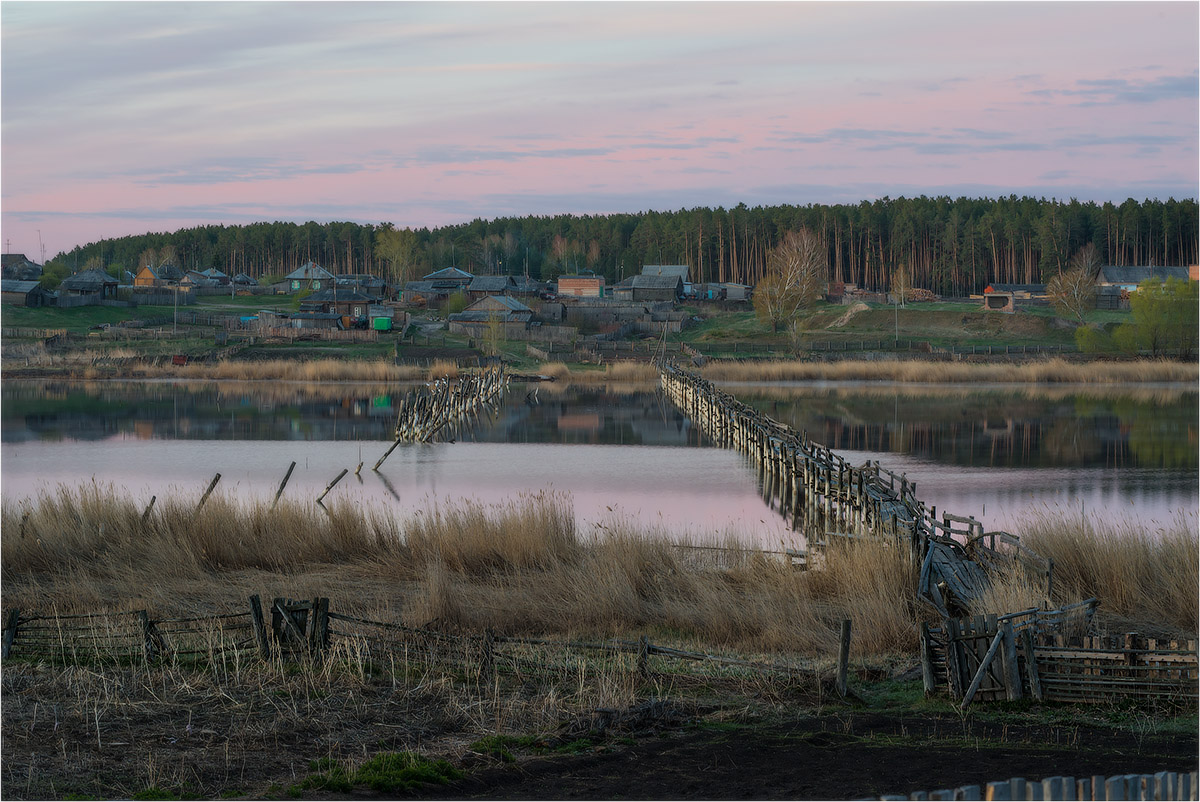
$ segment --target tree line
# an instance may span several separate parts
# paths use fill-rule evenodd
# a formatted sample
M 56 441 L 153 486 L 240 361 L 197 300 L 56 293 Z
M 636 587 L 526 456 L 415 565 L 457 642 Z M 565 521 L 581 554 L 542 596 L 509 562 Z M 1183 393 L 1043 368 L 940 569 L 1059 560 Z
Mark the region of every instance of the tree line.
M 451 265 L 478 274 L 511 274 L 551 280 L 562 274 L 591 271 L 613 283 L 641 271 L 642 264 L 689 264 L 693 281 L 757 284 L 767 271 L 770 255 L 788 233 L 805 229 L 814 233 L 827 256 L 827 279 L 885 292 L 900 275 L 909 285 L 956 297 L 981 291 L 988 283 L 1045 283 L 1068 269 L 1070 257 L 1091 242 L 1102 264 L 1185 265 L 1200 262 L 1200 216 L 1195 199 L 1127 201 L 1120 204 L 1038 199 L 1012 196 L 997 199 L 933 197 L 887 198 L 855 204 L 704 207 L 668 212 L 508 217 L 433 228 L 399 229 L 392 224 L 266 222 L 232 226 L 212 225 L 103 240 L 57 255 L 57 269 L 72 272 L 88 264 L 136 272 L 147 253 L 172 253 L 183 270 L 219 269 L 231 275 L 242 272 L 257 278 L 282 275 L 311 260 L 335 273 L 370 273 L 401 282 Z

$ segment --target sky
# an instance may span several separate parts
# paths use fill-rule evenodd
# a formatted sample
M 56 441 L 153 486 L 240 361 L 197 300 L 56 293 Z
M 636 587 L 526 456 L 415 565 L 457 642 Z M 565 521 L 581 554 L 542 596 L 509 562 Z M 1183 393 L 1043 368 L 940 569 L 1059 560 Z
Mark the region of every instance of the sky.
M 845 2 L 487 3 L 315 2 L 41 2 L 0 2 L 0 227 L 7 252 L 23 252 L 35 261 L 105 238 L 203 225 L 344 220 L 424 228 L 505 216 L 608 213 L 722 206 L 860 202 L 886 196 L 1032 196 L 1097 202 L 1198 197 L 1200 3 L 1192 2 Z

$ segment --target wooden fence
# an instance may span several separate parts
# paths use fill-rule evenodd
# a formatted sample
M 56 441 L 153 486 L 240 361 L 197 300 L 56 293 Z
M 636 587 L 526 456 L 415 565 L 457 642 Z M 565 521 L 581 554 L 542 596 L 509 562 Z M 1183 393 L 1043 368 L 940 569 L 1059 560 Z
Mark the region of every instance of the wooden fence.
M 736 670 L 778 675 L 815 677 L 813 667 L 781 663 L 762 663 L 713 653 L 677 649 L 654 643 L 648 638 L 588 642 L 500 636 L 488 630 L 478 634 L 458 634 L 363 618 L 331 610 L 327 597 L 299 600 L 277 597 L 266 610 L 256 594 L 245 609 L 202 617 L 152 618 L 148 611 L 84 615 L 26 615 L 14 608 L 4 617 L 3 659 L 43 660 L 61 664 L 146 663 L 182 663 L 204 665 L 219 661 L 259 659 L 319 659 L 331 654 L 372 659 L 399 657 L 407 661 L 475 670 L 578 674 L 578 662 L 570 663 L 571 655 L 592 654 L 618 659 L 630 670 L 646 675 L 653 669 L 652 658 L 729 667 Z
M 1197 800 L 1198 772 L 1163 772 L 1151 774 L 1137 774 L 1078 778 L 1057 776 L 1038 780 L 1019 778 L 949 789 L 900 795 L 881 795 L 879 800 L 1047 800 Z

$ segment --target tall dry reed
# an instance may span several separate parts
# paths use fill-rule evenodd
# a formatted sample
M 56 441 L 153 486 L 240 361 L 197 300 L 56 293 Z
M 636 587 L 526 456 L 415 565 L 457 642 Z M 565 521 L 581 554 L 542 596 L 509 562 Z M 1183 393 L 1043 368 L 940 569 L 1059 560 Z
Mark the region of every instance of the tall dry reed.
M 1200 539 L 1197 535 L 1197 513 L 1179 514 L 1170 526 L 1151 532 L 1133 519 L 1108 519 L 1076 512 L 1066 513 L 1044 509 L 1029 513 L 1018 526 L 1024 544 L 1039 554 L 1052 560 L 1056 603 L 1097 596 L 1101 603 L 1100 612 L 1146 632 L 1169 630 L 1195 635 L 1200 617 L 1197 594 L 1200 583 Z

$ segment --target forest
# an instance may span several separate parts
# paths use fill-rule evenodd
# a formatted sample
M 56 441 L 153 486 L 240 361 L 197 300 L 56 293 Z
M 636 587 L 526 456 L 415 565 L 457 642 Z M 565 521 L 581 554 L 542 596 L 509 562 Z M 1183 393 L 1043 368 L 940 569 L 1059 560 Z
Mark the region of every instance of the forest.
M 829 279 L 875 290 L 889 290 L 893 272 L 903 268 L 912 284 L 949 297 L 981 291 L 988 283 L 1042 283 L 1064 270 L 1073 252 L 1093 242 L 1104 265 L 1184 265 L 1198 263 L 1198 211 L 1195 199 L 1112 203 L 1049 200 L 1013 196 L 999 198 L 900 197 L 837 205 L 784 205 L 609 214 L 508 217 L 434 228 L 398 229 L 392 224 L 262 222 L 245 225 L 212 225 L 103 240 L 58 255 L 56 267 L 70 272 L 89 264 L 134 271 L 168 245 L 184 270 L 217 268 L 231 275 L 244 272 L 256 278 L 282 275 L 311 260 L 334 273 L 371 273 L 402 282 L 453 265 L 477 274 L 515 274 L 550 280 L 564 273 L 594 271 L 612 283 L 640 271 L 642 264 L 689 264 L 694 282 L 727 281 L 756 284 L 763 274 L 769 253 L 787 232 L 806 228 L 816 233 L 828 255 Z

